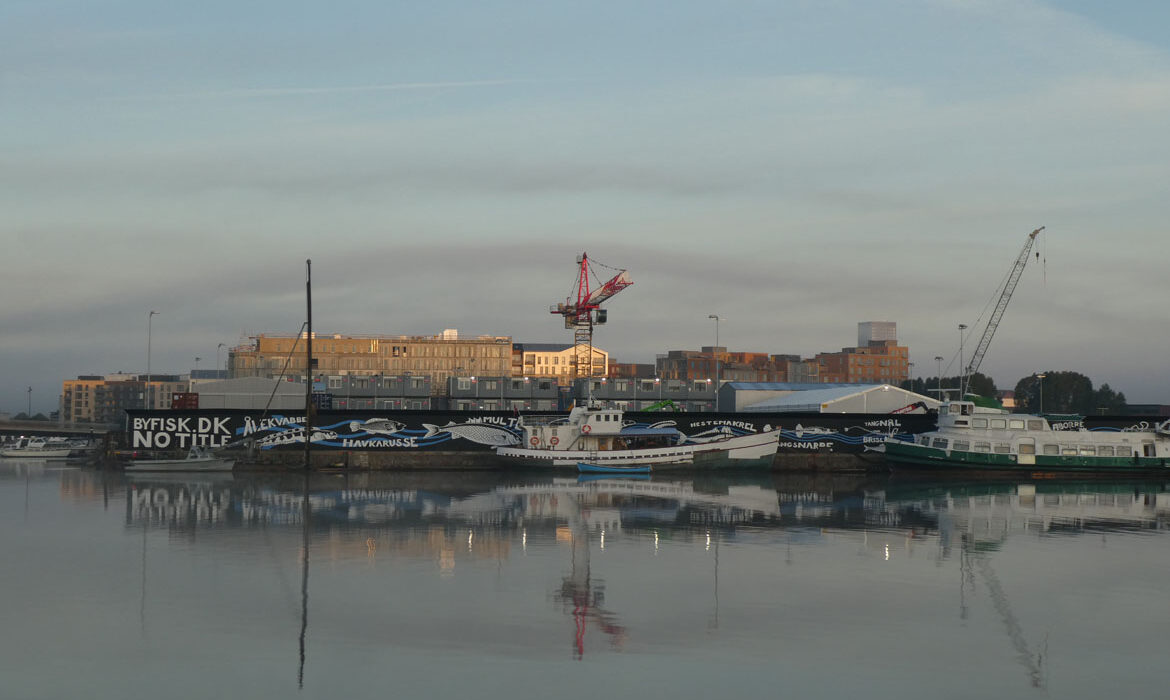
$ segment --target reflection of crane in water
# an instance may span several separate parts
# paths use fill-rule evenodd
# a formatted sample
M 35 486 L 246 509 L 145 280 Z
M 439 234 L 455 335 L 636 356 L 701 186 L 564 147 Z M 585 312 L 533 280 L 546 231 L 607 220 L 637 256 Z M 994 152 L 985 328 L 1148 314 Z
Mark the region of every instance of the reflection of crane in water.
M 603 607 L 605 590 L 604 583 L 600 581 L 594 582 L 591 578 L 589 546 L 589 529 L 586 516 L 574 499 L 566 498 L 561 501 L 567 501 L 569 525 L 566 529 L 571 551 L 571 567 L 568 575 L 563 577 L 561 587 L 553 596 L 573 617 L 575 624 L 573 654 L 576 659 L 582 659 L 584 652 L 584 641 L 588 623 L 593 622 L 609 637 L 614 647 L 620 647 L 627 636 L 625 628 L 617 622 L 617 615 Z M 558 531 L 558 540 L 563 536 Z
M 974 585 L 973 574 L 971 570 L 972 563 L 977 568 L 987 588 L 992 603 L 1003 622 L 1008 636 L 1016 653 L 1016 659 L 1028 672 L 1031 684 L 1034 688 L 1045 688 L 1046 678 L 1044 666 L 1044 650 L 1034 653 L 1030 650 L 1022 629 L 1011 607 L 1006 594 L 984 551 L 971 544 L 966 535 L 963 535 L 960 563 L 961 572 L 966 572 L 963 576 L 963 588 Z M 966 599 L 961 590 L 961 618 L 966 619 Z

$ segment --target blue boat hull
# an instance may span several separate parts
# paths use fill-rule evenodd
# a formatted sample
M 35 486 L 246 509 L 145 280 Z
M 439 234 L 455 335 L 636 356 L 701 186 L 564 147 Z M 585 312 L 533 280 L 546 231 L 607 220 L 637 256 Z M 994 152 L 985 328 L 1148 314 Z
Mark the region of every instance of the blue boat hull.
M 609 466 L 592 464 L 582 462 L 578 462 L 577 465 L 579 473 L 602 474 L 649 474 L 652 468 L 648 465 L 630 465 L 626 466 L 618 465 Z

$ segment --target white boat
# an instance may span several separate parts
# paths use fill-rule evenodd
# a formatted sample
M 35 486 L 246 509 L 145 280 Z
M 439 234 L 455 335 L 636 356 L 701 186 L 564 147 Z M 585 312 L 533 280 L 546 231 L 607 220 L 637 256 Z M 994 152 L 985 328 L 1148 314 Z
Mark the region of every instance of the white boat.
M 590 405 L 572 408 L 568 416 L 523 416 L 519 422 L 523 440 L 519 446 L 498 446 L 494 448 L 498 457 L 512 465 L 576 467 L 579 462 L 602 466 L 629 465 L 692 465 L 698 467 L 770 467 L 778 448 L 780 431 L 770 431 L 728 436 L 699 443 L 687 442 L 687 436 L 673 427 L 636 427 L 623 425 L 623 411 Z
M 235 459 L 215 457 L 206 447 L 192 447 L 185 458 L 161 459 L 132 459 L 125 465 L 125 472 L 168 472 L 191 471 L 231 471 L 234 465 Z
M 1123 430 L 1054 429 L 1046 416 L 1030 414 L 1011 414 L 1000 410 L 983 408 L 969 401 L 953 401 L 940 405 L 937 429 L 916 435 L 912 441 L 887 436 L 883 447 L 887 461 L 896 464 L 923 468 L 1025 472 L 1086 472 L 1107 473 L 1141 471 L 1170 472 L 1170 419 L 1156 426 L 1141 426 Z
M 17 440 L 0 448 L 0 457 L 9 458 L 34 459 L 64 459 L 68 457 L 73 448 L 66 444 L 57 445 L 51 444 L 47 439 L 38 437 L 22 437 Z

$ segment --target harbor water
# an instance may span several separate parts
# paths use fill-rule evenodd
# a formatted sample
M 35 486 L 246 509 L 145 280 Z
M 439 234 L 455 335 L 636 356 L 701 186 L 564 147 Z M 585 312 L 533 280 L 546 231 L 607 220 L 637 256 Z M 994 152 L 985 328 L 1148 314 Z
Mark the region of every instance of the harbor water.
M 579 477 L 575 474 L 442 472 L 287 475 L 124 475 L 47 462 L 0 460 L 0 698 L 308 698 L 367 697 L 586 698 L 774 696 L 999 698 L 1153 696 L 1162 685 L 1170 610 L 1170 479 L 1030 481 L 889 476 L 703 475 Z

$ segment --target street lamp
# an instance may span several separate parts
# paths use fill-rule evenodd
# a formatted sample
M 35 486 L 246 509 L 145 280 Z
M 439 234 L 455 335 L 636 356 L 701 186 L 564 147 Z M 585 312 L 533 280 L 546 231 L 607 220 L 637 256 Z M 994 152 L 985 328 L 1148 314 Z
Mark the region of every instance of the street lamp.
M 27 390 L 28 406 L 26 416 L 29 420 L 32 418 L 31 407 L 31 400 L 32 388 L 30 385 Z
M 381 375 L 377 373 L 373 374 L 374 388 L 374 403 L 373 405 L 375 411 L 378 407 L 378 392 L 379 386 L 381 379 Z
M 938 365 L 938 399 L 940 402 L 943 400 L 942 387 L 942 362 L 944 358 L 941 356 L 935 356 L 935 360 L 937 361 Z
M 963 364 L 963 349 L 964 331 L 969 327 L 965 324 L 959 324 L 958 328 L 960 333 L 960 348 L 959 352 L 960 370 L 959 399 L 963 401 L 966 391 L 966 369 Z
M 719 412 L 719 404 L 720 368 L 718 352 L 719 342 L 719 324 L 722 317 L 712 314 L 707 318 L 715 320 L 715 345 L 713 349 L 713 353 L 715 365 L 715 412 Z
M 1039 393 L 1039 413 L 1043 414 L 1043 380 L 1047 375 L 1044 373 L 1040 373 L 1036 375 L 1038 379 Z
M 217 354 L 216 367 L 217 375 L 222 365 L 220 361 L 221 351 L 227 345 L 221 342 L 217 346 Z M 226 371 L 225 374 L 226 377 Z
M 144 394 L 145 406 L 148 410 L 152 407 L 151 398 L 151 350 L 152 328 L 152 319 L 154 315 L 158 315 L 160 313 L 154 310 L 150 310 L 148 314 L 148 342 L 147 365 L 147 373 L 145 390 Z

